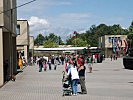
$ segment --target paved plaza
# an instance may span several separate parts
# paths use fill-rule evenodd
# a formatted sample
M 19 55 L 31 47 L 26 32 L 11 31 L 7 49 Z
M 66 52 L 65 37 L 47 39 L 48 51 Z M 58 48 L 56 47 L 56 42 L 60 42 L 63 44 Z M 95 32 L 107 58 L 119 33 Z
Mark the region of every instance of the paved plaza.
M 43 71 L 39 73 L 38 70 L 38 66 L 30 66 L 25 68 L 22 73 L 19 73 L 16 77 L 16 81 L 14 82 L 10 81 L 3 86 L 0 90 L 0 100 L 133 100 L 133 71 L 124 69 L 122 62 L 122 59 L 118 59 L 117 61 L 112 61 L 111 63 L 110 59 L 106 59 L 103 63 L 98 64 L 94 64 L 93 69 L 93 73 L 87 73 L 86 71 L 86 85 L 88 94 L 86 95 L 82 95 L 80 94 L 76 96 L 68 96 L 62 97 L 62 83 L 61 83 L 63 67 L 65 66 L 59 65 L 56 71 L 54 70 L 50 70 L 52 71 L 47 70 L 46 72 Z M 79 90 L 80 92 L 80 86 L 78 86 Z

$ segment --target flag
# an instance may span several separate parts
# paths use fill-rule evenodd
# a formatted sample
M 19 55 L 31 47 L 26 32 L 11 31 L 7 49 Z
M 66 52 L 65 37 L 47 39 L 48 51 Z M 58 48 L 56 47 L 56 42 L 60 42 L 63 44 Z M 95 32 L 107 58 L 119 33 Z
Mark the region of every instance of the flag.
M 74 31 L 73 36 L 72 38 L 76 38 L 77 33 L 78 32 Z
M 126 53 L 128 49 L 128 44 L 126 40 L 123 40 L 125 44 L 124 51 Z
M 117 44 L 115 40 L 116 39 L 112 39 L 112 44 L 113 52 L 115 53 L 116 52 Z

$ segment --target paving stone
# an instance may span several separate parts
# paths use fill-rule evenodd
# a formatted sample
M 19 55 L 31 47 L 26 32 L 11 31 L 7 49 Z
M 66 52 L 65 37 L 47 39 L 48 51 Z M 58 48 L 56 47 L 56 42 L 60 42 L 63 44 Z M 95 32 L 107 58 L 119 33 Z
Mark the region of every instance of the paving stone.
M 110 59 L 106 59 L 102 64 L 94 64 L 93 69 L 93 73 L 87 73 L 86 71 L 86 85 L 88 94 L 86 95 L 82 95 L 80 94 L 76 96 L 68 96 L 62 97 L 62 81 L 61 83 L 62 77 L 62 72 L 64 68 L 64 66 L 63 65 L 59 65 L 56 71 L 54 70 L 47 70 L 46 72 L 42 71 L 43 72 L 38 72 L 38 67 L 37 65 L 33 66 L 29 66 L 24 69 L 22 73 L 19 73 L 16 77 L 16 81 L 14 82 L 10 81 L 1 88 L 0 89 L 0 100 L 133 100 L 133 94 L 132 96 L 133 90 L 133 74 L 132 76 L 133 71 L 129 70 L 123 69 L 122 59 L 118 59 L 117 61 L 112 61 L 111 63 Z M 78 86 L 78 90 L 80 91 L 80 86 Z

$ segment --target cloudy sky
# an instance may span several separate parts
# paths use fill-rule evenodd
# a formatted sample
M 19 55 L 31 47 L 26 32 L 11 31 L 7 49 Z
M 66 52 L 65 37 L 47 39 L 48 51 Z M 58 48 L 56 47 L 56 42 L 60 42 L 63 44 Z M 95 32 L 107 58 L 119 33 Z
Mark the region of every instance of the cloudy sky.
M 133 0 L 36 0 L 36 1 L 30 4 L 24 6 L 20 8 L 18 8 L 18 16 L 17 14 L 18 19 L 26 19 L 29 21 L 30 27 L 30 34 L 34 36 L 36 36 L 40 33 L 46 35 L 50 33 L 55 33 L 60 36 L 65 40 L 73 31 L 83 32 L 88 29 L 89 29 L 91 25 L 98 25 L 102 23 L 109 25 L 117 24 L 121 24 L 122 27 L 127 28 L 129 27 L 131 22 L 133 19 L 133 14 L 132 12 L 133 8 L 132 3 L 133 5 Z M 28 2 L 32 0 L 17 0 L 17 4 L 18 6 L 20 5 Z

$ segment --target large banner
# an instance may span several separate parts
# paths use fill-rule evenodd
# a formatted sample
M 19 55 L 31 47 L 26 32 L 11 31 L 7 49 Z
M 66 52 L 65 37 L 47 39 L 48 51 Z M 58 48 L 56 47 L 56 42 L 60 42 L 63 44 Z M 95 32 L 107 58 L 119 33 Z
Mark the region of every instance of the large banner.
M 112 38 L 112 48 L 114 53 L 118 53 L 123 50 L 123 49 L 124 53 L 127 53 L 128 50 L 128 44 L 126 40 L 124 40 L 123 41 L 121 39 L 118 39 L 118 38 Z M 124 48 L 122 49 L 122 48 Z M 123 47 L 124 46 L 124 47 Z

